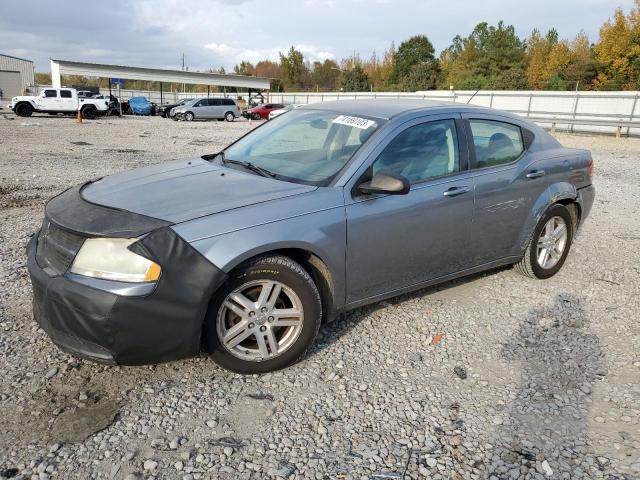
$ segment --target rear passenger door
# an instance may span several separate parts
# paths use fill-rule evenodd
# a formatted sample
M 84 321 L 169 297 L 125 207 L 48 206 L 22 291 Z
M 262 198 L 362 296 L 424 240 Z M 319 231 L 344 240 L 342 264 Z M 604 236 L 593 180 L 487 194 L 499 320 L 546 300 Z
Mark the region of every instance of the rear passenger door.
M 465 124 L 470 145 L 470 168 L 473 173 L 475 196 L 473 230 L 472 234 L 476 266 L 508 257 L 520 255 L 523 249 L 520 239 L 523 228 L 536 200 L 549 185 L 547 174 L 544 168 L 538 168 L 527 150 L 533 138 L 533 134 L 515 120 L 497 115 L 475 114 L 464 114 Z
M 73 111 L 77 110 L 78 106 L 77 100 L 73 96 L 72 91 L 67 89 L 61 89 L 59 93 L 60 93 L 60 109 L 66 111 Z

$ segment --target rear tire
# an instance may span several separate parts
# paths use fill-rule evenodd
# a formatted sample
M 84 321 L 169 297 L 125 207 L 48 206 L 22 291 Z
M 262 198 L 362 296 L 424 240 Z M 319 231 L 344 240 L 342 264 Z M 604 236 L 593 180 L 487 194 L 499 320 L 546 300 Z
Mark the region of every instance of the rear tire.
M 232 122 L 235 120 L 235 116 L 233 112 L 227 112 L 225 115 L 224 119 L 228 122 Z
M 34 109 L 33 109 L 32 105 L 31 105 L 27 103 L 20 103 L 15 107 L 15 111 L 16 115 L 23 117 L 30 117 L 32 114 Z
M 81 111 L 82 118 L 91 120 L 96 118 L 97 116 L 97 109 L 93 106 L 85 106 Z
M 215 294 L 210 303 L 204 326 L 205 347 L 214 361 L 225 369 L 244 374 L 258 374 L 281 369 L 291 365 L 300 359 L 312 344 L 321 325 L 322 307 L 319 292 L 310 275 L 298 263 L 287 257 L 279 255 L 271 255 L 252 260 L 235 270 L 227 281 Z
M 519 273 L 532 278 L 543 279 L 550 278 L 558 272 L 563 265 L 570 250 L 574 232 L 574 222 L 568 209 L 564 205 L 556 204 L 548 209 L 537 224 L 530 242 L 521 261 L 514 266 Z

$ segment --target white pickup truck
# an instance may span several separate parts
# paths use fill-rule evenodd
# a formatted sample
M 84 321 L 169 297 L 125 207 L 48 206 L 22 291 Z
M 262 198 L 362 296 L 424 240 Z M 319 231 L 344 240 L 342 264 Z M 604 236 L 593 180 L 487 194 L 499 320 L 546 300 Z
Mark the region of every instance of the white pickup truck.
M 70 114 L 75 114 L 80 110 L 83 118 L 92 119 L 106 112 L 109 106 L 109 99 L 87 98 L 79 98 L 76 90 L 71 88 L 47 88 L 41 92 L 39 96 L 23 96 L 13 97 L 9 105 L 10 109 L 19 116 L 27 117 L 31 116 L 33 112 L 39 112 L 51 114 L 63 113 Z

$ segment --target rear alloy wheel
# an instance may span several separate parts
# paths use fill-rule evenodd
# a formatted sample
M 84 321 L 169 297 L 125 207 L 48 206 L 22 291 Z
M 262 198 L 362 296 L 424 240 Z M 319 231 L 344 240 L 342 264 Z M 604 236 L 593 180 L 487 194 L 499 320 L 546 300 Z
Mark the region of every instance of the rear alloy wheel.
M 537 224 L 531 241 L 522 260 L 515 266 L 520 273 L 533 278 L 544 279 L 549 278 L 557 273 L 564 263 L 569 252 L 573 236 L 573 221 L 570 213 L 564 205 L 556 204 L 549 209 Z
M 295 363 L 306 351 L 313 341 L 320 326 L 322 309 L 318 291 L 311 277 L 299 264 L 285 256 L 270 256 L 257 259 L 240 268 L 218 292 L 211 303 L 205 326 L 206 345 L 213 359 L 223 367 L 236 372 L 245 374 L 262 373 L 283 368 Z
M 195 117 L 193 113 L 191 112 L 187 112 L 184 116 L 185 121 L 193 121 Z
M 225 115 L 225 120 L 228 122 L 233 122 L 235 119 L 235 115 L 232 113 L 234 112 L 227 112 Z
M 33 112 L 33 108 L 30 104 L 26 103 L 21 103 L 15 108 L 15 112 L 18 116 L 25 117 L 29 117 L 31 116 Z

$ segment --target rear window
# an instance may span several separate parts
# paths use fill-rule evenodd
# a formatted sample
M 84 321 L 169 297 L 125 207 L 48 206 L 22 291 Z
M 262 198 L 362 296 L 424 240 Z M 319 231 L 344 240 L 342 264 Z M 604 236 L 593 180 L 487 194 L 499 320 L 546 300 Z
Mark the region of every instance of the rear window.
M 470 124 L 474 143 L 476 160 L 476 168 L 482 168 L 501 165 L 513 162 L 524 152 L 524 144 L 521 130 L 518 126 L 504 122 L 489 120 L 470 120 Z

